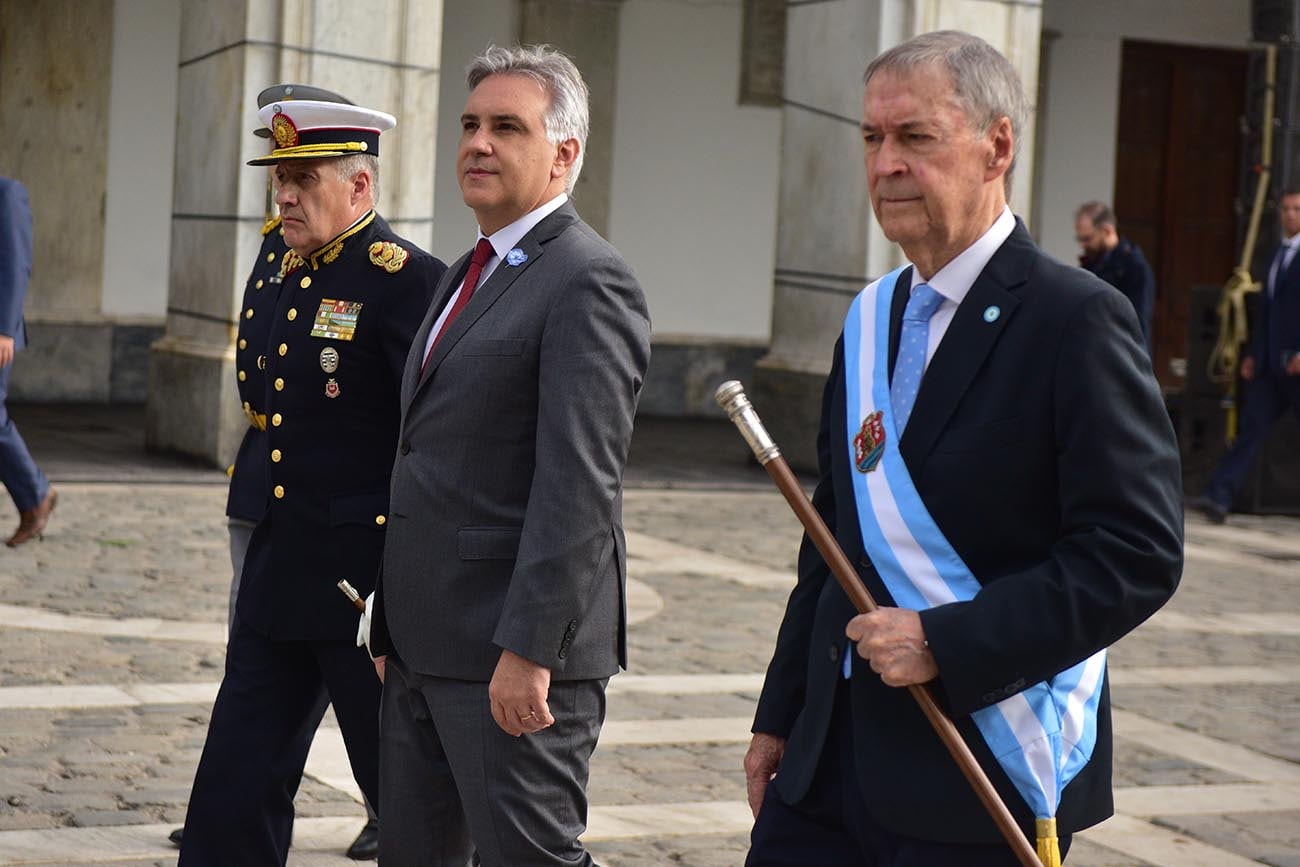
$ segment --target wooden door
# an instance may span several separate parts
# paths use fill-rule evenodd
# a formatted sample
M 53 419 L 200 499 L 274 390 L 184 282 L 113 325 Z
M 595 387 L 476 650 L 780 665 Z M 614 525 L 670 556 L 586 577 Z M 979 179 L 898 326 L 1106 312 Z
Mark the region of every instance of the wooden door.
M 1244 108 L 1248 56 L 1245 51 L 1203 48 L 1137 41 L 1123 42 L 1114 201 L 1120 233 L 1140 245 L 1154 270 L 1157 287 L 1152 326 L 1155 371 L 1166 391 L 1182 391 L 1187 347 L 1190 289 L 1197 285 L 1223 285 L 1238 259 L 1236 206 L 1241 155 L 1240 123 Z

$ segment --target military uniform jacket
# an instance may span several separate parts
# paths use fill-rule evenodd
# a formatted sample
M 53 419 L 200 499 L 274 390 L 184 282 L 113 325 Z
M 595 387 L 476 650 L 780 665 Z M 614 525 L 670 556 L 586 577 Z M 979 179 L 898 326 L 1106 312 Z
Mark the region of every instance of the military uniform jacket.
M 280 270 L 288 250 L 278 216 L 263 228 L 263 241 L 247 281 L 239 315 L 236 348 L 237 388 L 244 412 L 249 421 L 232 468 L 226 510 L 226 516 L 256 522 L 265 514 L 268 491 L 267 478 L 268 454 L 265 405 L 265 355 L 269 332 L 282 280 Z
M 445 265 L 397 235 L 372 211 L 350 229 L 305 258 L 291 252 L 283 261 L 281 285 L 264 352 L 268 456 L 267 511 L 252 534 L 236 610 L 243 623 L 274 639 L 342 639 L 354 636 L 358 613 L 335 586 L 345 577 L 365 596 L 373 587 L 383 546 L 388 509 L 388 482 L 397 443 L 400 385 L 406 355 Z

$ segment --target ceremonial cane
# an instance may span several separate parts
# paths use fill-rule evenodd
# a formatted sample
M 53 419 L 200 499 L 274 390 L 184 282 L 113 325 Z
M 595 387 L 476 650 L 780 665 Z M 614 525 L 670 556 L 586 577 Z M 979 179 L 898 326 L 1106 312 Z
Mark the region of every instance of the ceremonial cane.
M 725 410 L 800 520 L 811 539 L 840 585 L 860 613 L 869 613 L 879 607 L 798 483 L 788 464 L 766 430 L 745 394 L 742 383 L 732 380 L 720 384 L 715 393 L 715 400 Z M 913 684 L 907 688 L 991 816 L 1023 867 L 1043 867 L 1040 859 L 951 720 L 938 705 L 929 688 L 923 684 Z
M 366 604 L 352 585 L 346 579 L 342 579 L 336 584 L 339 589 L 360 612 L 364 613 L 366 609 Z

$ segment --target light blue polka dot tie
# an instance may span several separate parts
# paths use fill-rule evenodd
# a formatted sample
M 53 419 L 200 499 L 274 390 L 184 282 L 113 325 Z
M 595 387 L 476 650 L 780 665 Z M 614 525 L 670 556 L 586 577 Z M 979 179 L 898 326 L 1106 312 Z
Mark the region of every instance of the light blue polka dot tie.
M 945 298 L 927 284 L 921 283 L 913 290 L 904 312 L 898 354 L 895 364 L 890 393 L 896 428 L 901 436 L 915 402 L 924 370 L 928 341 L 929 322 Z M 842 678 L 851 679 L 852 663 L 857 650 L 853 641 L 847 641 L 842 660 Z
M 930 320 L 945 298 L 927 284 L 921 283 L 913 290 L 904 312 L 898 352 L 891 383 L 890 393 L 896 428 L 901 436 L 912 411 L 924 373 Z

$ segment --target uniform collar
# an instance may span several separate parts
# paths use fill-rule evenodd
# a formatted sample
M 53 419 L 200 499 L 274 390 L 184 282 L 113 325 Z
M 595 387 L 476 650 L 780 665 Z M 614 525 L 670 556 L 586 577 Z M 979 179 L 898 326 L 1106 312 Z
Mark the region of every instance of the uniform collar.
M 331 240 L 306 257 L 306 262 L 310 264 L 313 271 L 336 260 L 342 253 L 346 241 L 358 233 L 372 223 L 376 215 L 374 210 L 370 209 L 348 228 Z M 290 253 L 301 262 L 302 258 Z M 286 272 L 293 269 L 289 267 Z

